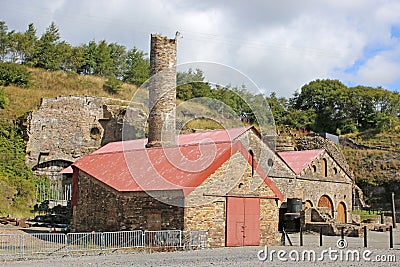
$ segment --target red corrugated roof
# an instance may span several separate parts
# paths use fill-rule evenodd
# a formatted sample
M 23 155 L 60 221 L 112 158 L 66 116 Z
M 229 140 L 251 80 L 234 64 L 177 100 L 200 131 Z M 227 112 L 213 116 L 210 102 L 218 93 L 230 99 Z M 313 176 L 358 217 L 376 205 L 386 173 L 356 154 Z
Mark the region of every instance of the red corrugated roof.
M 183 135 L 179 136 L 180 145 L 171 147 L 164 147 L 144 148 L 144 139 L 111 143 L 103 148 L 77 161 L 73 165 L 83 171 L 107 185 L 119 191 L 176 190 L 182 190 L 186 196 L 213 173 L 236 152 L 240 151 L 246 159 L 250 161 L 249 153 L 240 141 L 232 141 L 252 127 L 235 128 L 237 129 L 213 131 Z M 282 199 L 283 195 L 262 169 L 255 162 L 257 171 L 278 198 Z
M 188 145 L 201 143 L 218 142 L 231 142 L 236 139 L 250 129 L 254 127 L 251 126 L 245 126 L 247 127 L 231 128 L 233 129 L 216 130 L 186 134 L 178 135 L 177 140 L 177 145 Z M 135 140 L 132 140 L 120 142 L 114 142 L 110 143 L 95 151 L 94 154 L 123 151 L 136 149 L 140 149 L 144 148 L 146 143 L 147 143 L 147 139 L 139 139 Z
M 68 166 L 68 167 L 64 169 L 59 172 L 61 174 L 72 174 L 73 172 L 72 166 Z
M 303 170 L 318 156 L 325 150 L 321 149 L 319 150 L 314 150 L 294 151 L 282 152 L 278 152 L 278 154 L 295 173 L 298 174 Z

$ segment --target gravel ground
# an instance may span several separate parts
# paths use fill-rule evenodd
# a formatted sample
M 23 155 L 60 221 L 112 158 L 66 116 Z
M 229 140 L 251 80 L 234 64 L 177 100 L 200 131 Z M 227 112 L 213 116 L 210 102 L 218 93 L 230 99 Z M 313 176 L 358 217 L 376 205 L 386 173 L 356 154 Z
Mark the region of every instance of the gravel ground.
M 228 248 L 208 249 L 193 251 L 160 252 L 152 253 L 117 253 L 102 255 L 61 257 L 38 260 L 16 261 L 3 263 L 8 266 L 32 266 L 36 267 L 49 266 L 64 266 L 68 267 L 75 266 L 155 266 L 159 267 L 164 266 L 194 266 L 198 267 L 203 266 L 244 266 L 248 267 L 253 266 L 292 266 L 294 265 L 299 266 L 399 266 L 400 256 L 400 250 L 375 249 L 371 249 L 371 254 L 367 256 L 373 261 L 377 255 L 391 255 L 396 257 L 396 262 L 383 262 L 367 261 L 362 258 L 363 249 L 359 250 L 361 254 L 360 262 L 346 261 L 343 255 L 343 261 L 329 259 L 327 252 L 323 261 L 291 261 L 289 255 L 296 256 L 292 249 L 300 253 L 306 249 L 311 249 L 304 247 L 285 247 L 268 247 L 269 254 L 273 250 L 284 250 L 287 254 L 282 257 L 288 260 L 285 262 L 279 260 L 275 254 L 274 258 L 263 261 L 259 260 L 258 255 L 260 250 L 264 251 L 265 247 L 242 247 Z M 316 248 L 316 258 L 319 258 L 322 252 L 322 248 Z M 264 253 L 259 255 L 263 257 Z
M 68 267 L 75 266 L 155 266 L 159 267 L 168 266 L 229 266 L 233 267 L 240 266 L 288 266 L 292 267 L 311 266 L 355 266 L 359 267 L 366 266 L 400 266 L 400 232 L 397 228 L 394 233 L 394 249 L 389 249 L 389 233 L 368 232 L 368 248 L 363 248 L 363 238 L 346 238 L 346 248 L 340 249 L 337 246 L 338 237 L 323 236 L 323 246 L 319 247 L 319 235 L 311 234 L 304 235 L 304 247 L 299 247 L 299 234 L 291 234 L 290 238 L 294 246 L 279 246 L 267 248 L 268 259 L 260 260 L 258 256 L 265 257 L 265 247 L 241 247 L 195 250 L 195 251 L 157 252 L 109 252 L 99 255 L 52 256 L 41 259 L 34 259 L 5 261 L 5 259 L 0 257 L 0 266 L 22 266 L 47 267 L 64 266 Z M 315 251 L 315 260 L 308 260 L 308 256 L 302 262 L 301 255 L 305 252 L 310 252 L 311 250 Z M 354 263 L 352 255 L 356 251 L 360 256 L 360 260 Z M 287 261 L 279 261 L 277 253 L 281 249 L 281 257 Z M 301 260 L 296 261 L 297 254 Z M 323 260 L 319 261 L 320 256 L 323 255 Z M 384 262 L 378 260 L 380 259 L 387 260 Z M 367 257 L 363 259 L 364 252 Z M 350 258 L 348 262 L 345 257 Z M 271 260 L 271 253 L 274 251 Z M 329 250 L 331 254 L 330 259 Z

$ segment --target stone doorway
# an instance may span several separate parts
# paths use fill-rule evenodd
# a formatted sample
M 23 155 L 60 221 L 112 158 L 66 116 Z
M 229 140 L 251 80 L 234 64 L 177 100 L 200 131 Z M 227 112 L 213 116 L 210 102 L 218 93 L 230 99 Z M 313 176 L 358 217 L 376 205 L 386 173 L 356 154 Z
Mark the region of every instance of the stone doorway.
M 332 201 L 329 196 L 325 195 L 324 195 L 322 196 L 321 196 L 318 202 L 318 208 L 322 208 L 328 209 L 328 212 L 327 212 L 333 219 L 333 205 Z
M 337 222 L 340 223 L 346 223 L 347 221 L 346 207 L 344 203 L 342 202 L 340 202 L 337 209 Z

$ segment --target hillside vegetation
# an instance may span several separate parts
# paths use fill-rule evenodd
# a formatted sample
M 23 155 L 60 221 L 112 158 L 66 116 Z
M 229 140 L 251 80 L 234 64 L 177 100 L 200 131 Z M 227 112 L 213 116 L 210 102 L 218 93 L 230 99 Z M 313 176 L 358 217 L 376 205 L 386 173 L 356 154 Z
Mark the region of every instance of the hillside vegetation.
M 7 86 L 0 86 L 0 216 L 10 214 L 21 217 L 30 215 L 32 207 L 36 200 L 35 191 L 35 185 L 46 180 L 46 177 L 35 177 L 30 169 L 25 162 L 25 145 L 24 138 L 25 134 L 24 119 L 27 113 L 35 109 L 39 106 L 41 97 L 55 97 L 63 95 L 83 95 L 116 98 L 129 100 L 136 90 L 136 86 L 123 83 L 118 93 L 111 93 L 104 89 L 104 85 L 108 80 L 103 77 L 87 76 L 57 71 L 48 71 L 38 68 L 28 68 L 29 77 L 29 85 L 28 87 L 11 84 Z

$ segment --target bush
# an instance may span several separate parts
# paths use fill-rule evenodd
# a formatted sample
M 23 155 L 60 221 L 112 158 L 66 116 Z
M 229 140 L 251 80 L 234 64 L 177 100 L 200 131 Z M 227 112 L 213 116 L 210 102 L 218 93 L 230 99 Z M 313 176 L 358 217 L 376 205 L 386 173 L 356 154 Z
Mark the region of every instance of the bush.
M 122 88 L 122 82 L 116 78 L 112 76 L 110 76 L 106 81 L 103 86 L 103 88 L 107 91 L 111 93 L 118 93 Z
M 0 85 L 7 86 L 12 84 L 17 86 L 24 87 L 28 87 L 30 84 L 30 78 L 29 73 L 26 67 L 25 66 L 9 62 L 4 62 L 6 63 L 0 63 Z
M 3 89 L 0 88 L 0 109 L 4 109 L 8 104 L 8 99 L 6 94 Z

